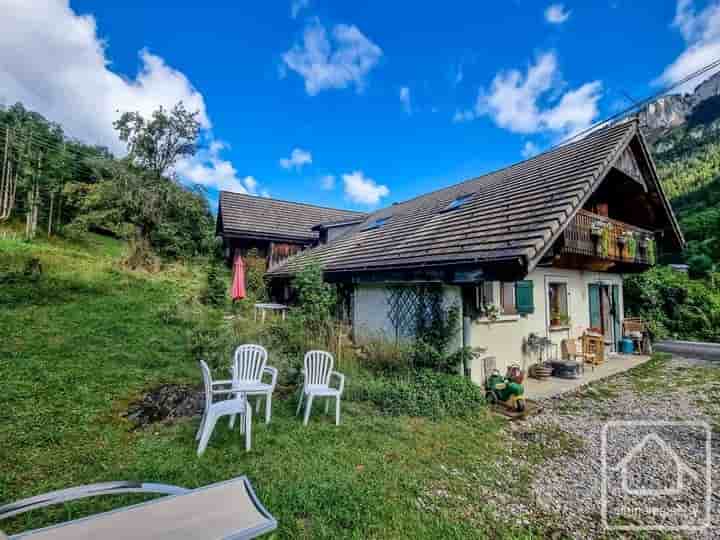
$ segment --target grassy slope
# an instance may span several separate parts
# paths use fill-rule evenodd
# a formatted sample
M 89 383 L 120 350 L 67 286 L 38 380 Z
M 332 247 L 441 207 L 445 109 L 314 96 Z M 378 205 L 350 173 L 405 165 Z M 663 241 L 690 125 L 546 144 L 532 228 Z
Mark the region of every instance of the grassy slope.
M 317 413 L 305 429 L 294 417 L 294 401 L 278 399 L 274 404 L 273 423 L 268 427 L 254 421 L 253 452 L 243 453 L 239 434 L 220 424 L 203 459 L 195 457 L 194 434 L 197 418 L 135 431 L 119 416 L 127 402 L 147 387 L 160 382 L 199 382 L 198 372 L 186 348 L 186 328 L 163 324 L 157 309 L 172 298 L 196 293 L 201 279 L 189 268 L 180 266 L 153 276 L 123 272 L 116 263 L 123 246 L 94 236 L 86 246 L 39 242 L 33 245 L 0 239 L 0 261 L 19 263 L 30 255 L 40 257 L 45 273 L 39 284 L 0 284 L 0 382 L 0 504 L 50 490 L 99 481 L 126 479 L 163 482 L 193 487 L 244 474 L 250 476 L 262 500 L 280 521 L 279 537 L 351 538 L 458 537 L 528 538 L 542 536 L 542 531 L 518 528 L 492 513 L 480 493 L 492 489 L 524 496 L 532 465 L 542 458 L 540 449 L 510 471 L 498 466 L 512 452 L 500 429 L 504 422 L 481 412 L 476 418 L 435 423 L 420 419 L 384 417 L 365 404 L 343 403 L 343 425 L 336 427 Z M 109 498 L 82 502 L 1 524 L 9 533 L 129 503 L 132 499 Z

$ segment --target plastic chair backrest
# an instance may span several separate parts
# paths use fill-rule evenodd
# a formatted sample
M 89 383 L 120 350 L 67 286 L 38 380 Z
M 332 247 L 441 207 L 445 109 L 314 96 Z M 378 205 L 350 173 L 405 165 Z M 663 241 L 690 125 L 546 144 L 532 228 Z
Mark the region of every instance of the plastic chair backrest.
M 212 403 L 212 376 L 209 368 L 205 361 L 201 360 L 199 361 L 203 378 L 204 387 L 205 395 L 205 411 L 209 408 Z
M 329 352 L 317 350 L 307 351 L 304 358 L 305 378 L 305 385 L 329 385 L 329 381 L 333 366 L 334 361 L 333 357 Z
M 266 363 L 268 354 L 265 348 L 259 345 L 251 344 L 246 344 L 237 347 L 234 355 L 233 370 L 233 379 L 238 382 L 245 383 L 260 383 Z

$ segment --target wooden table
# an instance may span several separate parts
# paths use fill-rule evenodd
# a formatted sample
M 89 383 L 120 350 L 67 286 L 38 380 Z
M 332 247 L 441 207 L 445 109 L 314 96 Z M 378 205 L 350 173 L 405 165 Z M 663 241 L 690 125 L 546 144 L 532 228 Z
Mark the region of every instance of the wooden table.
M 274 303 L 258 303 L 254 305 L 254 318 L 256 322 L 258 318 L 258 311 L 260 314 L 261 322 L 265 322 L 267 311 L 280 311 L 282 319 L 285 320 L 288 306 L 282 304 Z

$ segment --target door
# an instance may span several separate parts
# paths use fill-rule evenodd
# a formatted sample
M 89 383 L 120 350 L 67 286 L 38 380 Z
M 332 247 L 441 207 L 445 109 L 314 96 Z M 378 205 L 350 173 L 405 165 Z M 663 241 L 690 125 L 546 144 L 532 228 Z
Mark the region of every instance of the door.
M 600 286 L 597 284 L 589 284 L 589 292 L 588 296 L 589 300 L 590 319 L 590 327 L 594 329 L 602 330 L 601 306 L 600 295 Z
M 599 331 L 604 337 L 606 344 L 614 351 L 617 347 L 618 336 L 620 336 L 620 318 L 621 320 L 619 297 L 619 285 L 589 284 L 589 295 L 590 327 Z
M 620 287 L 617 285 L 611 285 L 612 295 L 612 311 L 613 333 L 613 350 L 618 351 L 619 349 L 619 342 L 622 336 L 621 329 L 621 323 L 622 315 L 620 303 Z

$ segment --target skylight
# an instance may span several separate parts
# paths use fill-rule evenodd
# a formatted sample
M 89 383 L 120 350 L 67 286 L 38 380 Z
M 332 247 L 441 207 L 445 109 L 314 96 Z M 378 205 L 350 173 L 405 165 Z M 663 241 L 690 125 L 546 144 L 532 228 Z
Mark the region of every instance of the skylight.
M 391 217 L 383 217 L 385 218 L 380 218 L 375 220 L 368 225 L 365 229 L 366 230 L 370 230 L 379 228 L 383 226 L 390 218 Z
M 472 194 L 466 194 L 461 196 L 460 196 L 455 199 L 451 202 L 448 205 L 444 210 L 452 210 L 461 206 L 467 202 L 472 196 Z

